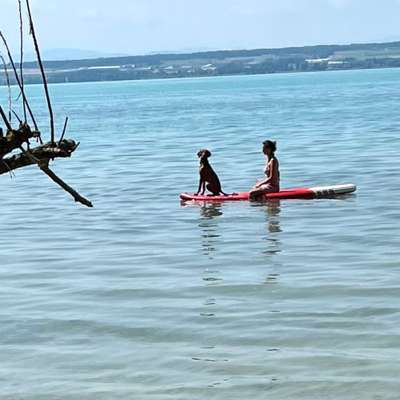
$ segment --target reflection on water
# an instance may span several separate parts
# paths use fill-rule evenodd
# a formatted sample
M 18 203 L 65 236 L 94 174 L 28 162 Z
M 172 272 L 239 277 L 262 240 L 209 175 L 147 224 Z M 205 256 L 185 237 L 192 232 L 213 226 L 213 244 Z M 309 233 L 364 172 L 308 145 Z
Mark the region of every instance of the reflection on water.
M 218 240 L 221 236 L 218 230 L 218 217 L 221 217 L 223 214 L 222 209 L 222 205 L 219 203 L 205 203 L 200 206 L 200 216 L 198 225 L 201 231 L 202 249 L 204 255 L 212 259 L 215 252 Z
M 181 201 L 181 206 L 186 207 L 199 208 L 200 214 L 198 221 L 198 225 L 200 229 L 201 235 L 202 247 L 202 251 L 205 256 L 212 258 L 213 254 L 216 250 L 216 246 L 217 240 L 221 236 L 218 232 L 218 227 L 217 218 L 223 215 L 221 203 L 209 203 L 189 202 Z
M 282 250 L 281 242 L 279 237 L 282 232 L 280 221 L 281 205 L 279 200 L 275 201 L 269 201 L 264 208 L 266 214 L 267 228 L 266 243 L 267 241 L 267 249 L 263 253 L 267 255 L 274 255 L 280 253 Z
M 181 202 L 182 207 L 198 207 L 200 212 L 198 223 L 200 230 L 203 254 L 211 259 L 217 250 L 217 246 L 219 242 L 224 243 L 218 239 L 223 238 L 219 230 L 219 219 L 224 214 L 222 210 L 224 205 L 221 203 L 189 203 Z M 250 203 L 250 207 L 255 207 L 265 213 L 267 225 L 267 233 L 265 237 L 268 247 L 269 248 L 262 253 L 272 255 L 281 252 L 281 243 L 279 239 L 279 235 L 282 231 L 280 220 L 281 204 L 280 200 L 275 200 L 264 203 Z
M 222 204 L 220 203 L 208 203 L 210 204 L 205 203 L 205 204 L 201 206 L 200 211 L 201 216 L 205 219 L 213 219 L 215 218 L 223 215 L 222 208 Z
M 265 214 L 266 222 L 266 234 L 264 237 L 268 248 L 261 253 L 269 255 L 279 254 L 282 250 L 281 249 L 280 233 L 283 233 L 281 226 L 280 220 L 281 208 L 281 204 L 280 200 L 275 200 L 259 203 L 251 203 L 251 206 L 255 207 L 260 210 Z
M 282 232 L 280 224 L 280 218 L 279 218 L 281 211 L 281 202 L 278 200 L 274 201 L 270 201 L 268 202 L 266 208 L 265 206 L 267 216 L 268 230 L 271 233 L 278 233 Z

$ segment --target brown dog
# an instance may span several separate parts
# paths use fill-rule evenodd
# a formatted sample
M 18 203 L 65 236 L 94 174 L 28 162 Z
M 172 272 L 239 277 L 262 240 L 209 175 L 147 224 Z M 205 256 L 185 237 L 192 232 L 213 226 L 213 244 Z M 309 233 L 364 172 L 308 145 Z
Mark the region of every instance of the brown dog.
M 200 181 L 197 196 L 201 191 L 201 195 L 204 195 L 206 189 L 211 192 L 213 196 L 218 196 L 222 194 L 226 196 L 227 194 L 223 192 L 220 181 L 217 175 L 209 163 L 208 158 L 211 157 L 211 151 L 204 149 L 199 151 L 197 155 L 200 160 Z

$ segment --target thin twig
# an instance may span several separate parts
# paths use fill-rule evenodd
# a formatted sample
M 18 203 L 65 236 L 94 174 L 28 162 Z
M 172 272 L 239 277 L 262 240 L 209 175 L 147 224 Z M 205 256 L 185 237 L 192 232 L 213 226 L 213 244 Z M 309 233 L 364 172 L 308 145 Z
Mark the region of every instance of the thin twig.
M 20 117 L 18 115 L 14 110 L 11 110 L 14 115 L 17 119 L 20 124 L 22 123 L 22 121 Z
M 24 49 L 23 30 L 23 26 L 22 5 L 22 1 L 18 0 L 19 8 L 20 28 L 20 74 L 21 86 L 22 88 L 21 90 L 23 93 L 24 89 L 24 78 L 23 71 L 24 53 Z M 23 102 L 23 106 L 24 120 L 25 124 L 27 122 L 27 118 L 26 107 L 25 102 Z
M 16 176 L 14 172 L 9 166 L 7 162 L 3 159 L 1 159 L 2 164 L 6 167 L 9 173 L 10 177 L 10 179 L 16 178 L 14 177 Z
M 64 138 L 67 128 L 69 119 L 70 118 L 66 117 L 63 129 L 62 134 L 61 136 L 58 144 L 60 145 L 60 144 Z
M 7 65 L 7 64 L 3 56 L 1 55 L 0 54 L 0 59 L 1 59 L 3 64 L 5 77 L 6 78 L 6 82 L 8 89 L 8 95 L 9 115 L 9 119 L 11 123 L 12 117 L 12 113 L 11 115 L 12 109 L 12 97 L 10 81 Z
M 41 73 L 47 102 L 49 112 L 50 120 L 50 129 L 51 141 L 54 145 L 55 140 L 54 116 L 49 93 L 46 75 L 45 72 L 40 53 L 40 51 L 35 31 L 30 6 L 29 0 L 26 0 L 26 3 L 28 12 L 30 27 L 30 32 L 32 36 L 37 57 L 37 58 Z
M 35 129 L 37 131 L 39 131 L 39 129 L 35 119 L 31 108 L 24 92 L 14 61 L 10 50 L 7 42 L 4 36 L 0 30 L 0 37 L 2 40 L 7 51 L 8 57 L 14 73 L 16 81 L 21 92 L 22 97 L 32 121 Z
M 5 124 L 8 131 L 12 131 L 12 127 L 2 107 L 0 105 L 0 115 L 2 118 Z

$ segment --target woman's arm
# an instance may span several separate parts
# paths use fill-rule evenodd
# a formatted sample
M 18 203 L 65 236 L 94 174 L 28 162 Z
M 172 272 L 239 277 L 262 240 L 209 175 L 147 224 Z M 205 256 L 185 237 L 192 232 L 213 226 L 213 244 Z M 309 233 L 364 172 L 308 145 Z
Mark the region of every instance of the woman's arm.
M 273 179 L 274 175 L 276 172 L 276 160 L 274 159 L 269 162 L 269 174 L 266 179 L 262 180 L 262 181 L 257 183 L 256 186 L 257 187 L 268 184 Z
M 257 182 L 258 183 L 254 186 L 257 188 L 261 187 L 262 186 L 269 183 L 270 178 L 267 178 L 267 179 Z

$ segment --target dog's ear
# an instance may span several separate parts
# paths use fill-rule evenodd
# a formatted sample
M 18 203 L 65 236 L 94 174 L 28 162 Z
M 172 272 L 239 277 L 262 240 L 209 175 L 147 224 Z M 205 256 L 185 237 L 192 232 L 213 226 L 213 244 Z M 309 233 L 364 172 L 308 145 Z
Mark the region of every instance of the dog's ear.
M 204 150 L 204 156 L 207 158 L 211 157 L 212 153 L 208 150 Z

